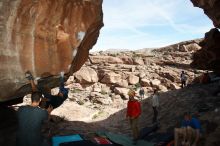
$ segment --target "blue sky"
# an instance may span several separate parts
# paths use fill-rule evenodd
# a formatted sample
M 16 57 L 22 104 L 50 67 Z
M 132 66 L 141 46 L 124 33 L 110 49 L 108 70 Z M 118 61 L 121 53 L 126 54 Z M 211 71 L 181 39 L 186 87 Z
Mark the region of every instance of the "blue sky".
M 202 9 L 193 6 L 190 0 L 103 0 L 104 26 L 101 31 L 97 44 L 93 47 L 92 51 L 98 51 L 110 49 L 127 49 L 132 50 L 146 48 L 153 48 L 160 47 L 175 43 L 182 41 L 187 40 L 204 37 L 204 33 L 210 30 L 213 26 L 211 20 L 204 14 Z

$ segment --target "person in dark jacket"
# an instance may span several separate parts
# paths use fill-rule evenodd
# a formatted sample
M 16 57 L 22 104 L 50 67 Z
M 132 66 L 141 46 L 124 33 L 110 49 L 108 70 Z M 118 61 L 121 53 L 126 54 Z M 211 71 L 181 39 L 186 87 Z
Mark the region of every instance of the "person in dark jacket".
M 21 106 L 18 110 L 17 114 L 18 120 L 18 128 L 16 140 L 16 146 L 49 146 L 47 142 L 43 137 L 41 131 L 42 126 L 48 119 L 49 115 L 52 110 L 52 108 L 50 105 L 47 110 L 43 109 L 39 107 L 39 104 L 41 100 L 41 94 L 38 92 L 33 92 L 31 96 L 31 105 L 23 106 Z
M 143 87 L 141 87 L 139 91 L 139 94 L 141 98 L 141 102 L 144 98 L 144 96 L 145 92 Z
M 155 89 L 153 94 L 151 102 L 153 110 L 154 115 L 152 121 L 152 123 L 158 122 L 158 115 L 159 101 L 158 91 Z

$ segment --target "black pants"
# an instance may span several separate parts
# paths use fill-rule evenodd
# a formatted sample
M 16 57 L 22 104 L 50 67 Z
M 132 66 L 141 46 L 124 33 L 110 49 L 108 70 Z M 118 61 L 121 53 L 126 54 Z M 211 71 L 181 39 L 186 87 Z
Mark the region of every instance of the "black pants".
M 154 115 L 152 120 L 152 124 L 153 123 L 157 122 L 157 118 L 158 114 L 157 107 L 152 107 L 153 109 Z
M 186 81 L 181 81 L 181 85 L 182 83 L 181 88 L 182 88 L 186 86 Z

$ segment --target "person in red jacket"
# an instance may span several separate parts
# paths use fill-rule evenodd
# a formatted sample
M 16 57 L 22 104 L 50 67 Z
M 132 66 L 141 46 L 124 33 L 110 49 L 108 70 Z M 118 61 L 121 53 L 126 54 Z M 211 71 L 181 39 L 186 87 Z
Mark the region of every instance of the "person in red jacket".
M 131 90 L 128 92 L 129 100 L 127 104 L 127 113 L 126 117 L 129 119 L 132 131 L 133 137 L 133 141 L 135 145 L 137 142 L 139 133 L 138 128 L 138 119 L 141 113 L 141 107 L 139 102 L 137 101 L 139 100 L 134 99 L 135 95 L 135 91 Z

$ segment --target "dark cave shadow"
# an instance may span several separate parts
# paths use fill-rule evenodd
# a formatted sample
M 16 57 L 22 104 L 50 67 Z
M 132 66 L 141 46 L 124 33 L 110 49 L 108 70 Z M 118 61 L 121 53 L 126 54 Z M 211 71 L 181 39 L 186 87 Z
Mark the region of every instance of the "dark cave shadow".
M 17 125 L 17 119 L 16 112 L 13 108 L 5 106 L 0 106 L 0 137 L 0 145 L 3 146 L 15 146 L 15 141 Z

